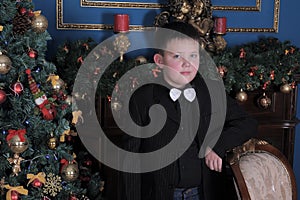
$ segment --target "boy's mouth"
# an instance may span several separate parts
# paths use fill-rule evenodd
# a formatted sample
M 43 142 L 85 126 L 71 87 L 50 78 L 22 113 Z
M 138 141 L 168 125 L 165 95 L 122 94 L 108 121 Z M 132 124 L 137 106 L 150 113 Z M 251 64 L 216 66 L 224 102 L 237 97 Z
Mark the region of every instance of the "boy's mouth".
M 187 71 L 183 71 L 185 72 L 180 72 L 180 74 L 182 74 L 184 76 L 190 75 L 191 72 Z

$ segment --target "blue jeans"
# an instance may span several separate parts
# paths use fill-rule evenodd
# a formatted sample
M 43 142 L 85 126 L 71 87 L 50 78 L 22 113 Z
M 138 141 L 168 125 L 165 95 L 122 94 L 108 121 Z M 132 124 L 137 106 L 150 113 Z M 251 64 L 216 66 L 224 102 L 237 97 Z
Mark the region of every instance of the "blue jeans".
M 174 200 L 200 200 L 199 189 L 196 187 L 192 188 L 187 188 L 189 189 L 180 188 L 175 188 L 174 195 Z

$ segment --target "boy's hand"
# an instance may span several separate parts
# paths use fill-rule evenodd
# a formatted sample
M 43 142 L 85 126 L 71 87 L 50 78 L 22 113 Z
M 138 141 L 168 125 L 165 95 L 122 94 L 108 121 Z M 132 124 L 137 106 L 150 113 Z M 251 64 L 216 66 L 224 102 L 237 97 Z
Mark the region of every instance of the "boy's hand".
M 205 158 L 205 162 L 209 169 L 214 170 L 218 172 L 221 172 L 222 170 L 222 160 L 212 149 L 208 147 L 206 150 Z

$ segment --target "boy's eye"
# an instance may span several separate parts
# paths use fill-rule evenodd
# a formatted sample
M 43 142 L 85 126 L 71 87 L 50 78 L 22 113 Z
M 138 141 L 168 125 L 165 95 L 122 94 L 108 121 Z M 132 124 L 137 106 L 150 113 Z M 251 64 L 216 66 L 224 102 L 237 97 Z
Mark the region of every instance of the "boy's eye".
M 174 53 L 173 58 L 177 59 L 181 57 L 179 54 L 175 54 Z
M 191 54 L 190 57 L 193 58 L 198 58 L 198 54 Z

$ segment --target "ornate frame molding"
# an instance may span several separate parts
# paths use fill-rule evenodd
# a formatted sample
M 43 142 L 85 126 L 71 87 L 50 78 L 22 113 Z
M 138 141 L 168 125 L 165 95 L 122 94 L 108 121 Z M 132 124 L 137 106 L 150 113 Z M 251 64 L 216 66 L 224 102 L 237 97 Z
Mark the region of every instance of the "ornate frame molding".
M 148 9 L 161 9 L 167 6 L 163 4 L 153 3 L 128 2 L 97 1 L 85 0 L 80 0 L 82 7 L 88 7 L 111 8 L 125 8 Z M 108 30 L 113 29 L 113 25 L 105 24 L 86 24 L 68 23 L 64 23 L 63 18 L 63 0 L 56 0 L 56 11 L 57 29 L 62 30 L 62 29 L 85 30 Z M 273 28 L 227 28 L 227 32 L 278 32 L 279 21 L 280 0 L 274 0 L 274 5 Z M 261 11 L 261 0 L 256 0 L 256 6 L 212 6 L 212 10 L 231 11 L 242 11 L 247 12 L 252 11 L 257 12 Z M 135 31 L 139 31 L 154 28 L 151 26 L 131 25 L 129 30 Z
M 148 9 L 159 9 L 167 7 L 167 5 L 163 4 L 153 3 L 135 2 L 120 2 L 104 1 L 100 1 L 84 0 L 80 0 L 80 3 L 82 7 L 89 7 L 108 8 L 129 8 Z
M 80 0 L 80 3 L 82 7 L 89 7 L 108 8 L 131 8 L 150 9 L 159 9 L 167 7 L 167 5 L 165 4 L 154 3 L 134 2 L 118 2 L 106 1 Z M 261 7 L 261 0 L 256 0 L 256 5 L 254 6 L 221 6 L 223 5 L 212 6 L 212 10 L 217 10 L 236 11 L 260 11 Z
M 230 11 L 261 11 L 261 0 L 256 0 L 256 5 L 254 6 L 228 6 L 218 5 L 212 6 L 212 10 Z

